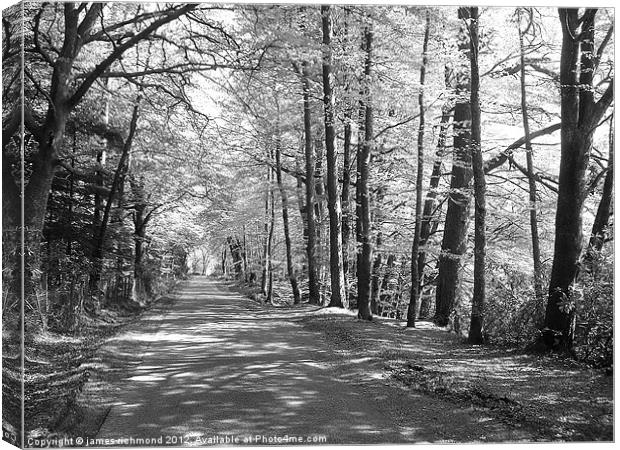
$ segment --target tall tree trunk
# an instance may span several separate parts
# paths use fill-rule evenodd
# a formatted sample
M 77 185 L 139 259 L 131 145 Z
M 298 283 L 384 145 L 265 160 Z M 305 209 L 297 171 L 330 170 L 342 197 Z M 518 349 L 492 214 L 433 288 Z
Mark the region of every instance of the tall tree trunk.
M 478 22 L 479 16 L 477 7 L 462 8 L 469 17 L 471 84 L 470 104 L 471 108 L 471 141 L 470 148 L 472 155 L 472 162 L 474 182 L 475 216 L 474 261 L 474 284 L 471 317 L 469 335 L 469 342 L 473 344 L 482 344 L 484 339 L 484 326 L 486 282 L 485 272 L 486 242 L 486 186 L 484 170 L 484 164 L 481 145 L 481 117 L 479 93 L 480 87 L 479 65 L 478 56 L 479 49 Z
M 343 260 L 343 270 L 345 282 L 345 292 L 347 304 L 349 301 L 349 293 L 350 289 L 349 282 L 349 243 L 351 235 L 351 214 L 350 195 L 351 173 L 351 135 L 352 131 L 351 122 L 351 117 L 352 113 L 351 108 L 347 107 L 345 111 L 344 138 L 343 151 L 344 155 L 343 160 L 343 170 L 341 199 L 343 212 L 342 217 L 342 238 Z
M 370 310 L 372 314 L 378 314 L 382 284 L 382 280 L 380 271 L 383 264 L 383 257 L 381 252 L 377 250 L 371 269 L 371 283 L 370 306 Z M 376 248 L 380 250 L 382 243 L 382 233 L 379 231 L 376 238 Z
M 265 205 L 264 228 L 263 257 L 263 264 L 261 280 L 261 291 L 264 296 L 268 297 L 271 261 L 271 243 L 273 231 L 273 221 L 271 220 L 270 209 L 270 201 L 272 198 L 272 193 L 273 189 L 272 184 L 272 168 L 268 165 L 266 169 L 267 190 L 265 193 Z M 271 151 L 267 154 L 269 159 L 271 162 Z M 271 209 L 273 210 L 273 205 L 271 205 Z
M 533 151 L 530 135 L 529 119 L 528 115 L 526 83 L 524 36 L 525 32 L 521 30 L 520 16 L 523 10 L 519 9 L 519 31 L 521 75 L 521 100 L 522 118 L 525 138 L 526 160 L 528 176 L 529 198 L 531 241 L 532 241 L 532 252 L 534 275 L 534 286 L 535 296 L 538 302 L 542 305 L 544 298 L 542 282 L 542 270 L 537 213 L 537 191 L 536 182 L 534 178 Z
M 564 351 L 572 351 L 575 321 L 575 299 L 572 292 L 572 287 L 578 273 L 582 242 L 582 208 L 586 196 L 585 179 L 592 145 L 593 133 L 613 99 L 613 81 L 599 100 L 595 102 L 593 81 L 598 63 L 594 49 L 594 25 L 596 9 L 586 9 L 580 17 L 578 9 L 559 8 L 559 16 L 563 34 L 560 65 L 561 107 L 561 153 L 557 208 L 556 212 L 554 253 L 542 341 L 548 348 Z
M 449 127 L 449 122 L 452 115 L 452 109 L 451 100 L 447 100 L 442 107 L 442 113 L 439 126 L 439 133 L 435 157 L 429 182 L 429 186 L 424 204 L 420 234 L 420 245 L 418 253 L 418 268 L 420 287 L 420 291 L 425 283 L 424 276 L 426 261 L 426 246 L 431 235 L 437 229 L 439 211 L 437 211 L 437 191 L 442 176 L 443 160 L 445 154 L 446 144 L 446 139 Z M 431 296 L 426 296 L 421 298 L 420 311 L 428 311 L 431 307 Z M 451 71 L 446 65 L 445 72 L 445 82 L 446 88 L 450 86 Z
M 226 266 L 227 268 L 227 252 L 226 245 L 223 246 L 221 263 L 222 273 L 225 277 L 227 273 Z
M 416 315 L 418 310 L 420 290 L 419 252 L 421 240 L 421 232 L 423 217 L 422 201 L 423 197 L 424 153 L 425 116 L 424 103 L 424 98 L 425 80 L 427 60 L 427 52 L 430 30 L 430 14 L 427 10 L 426 17 L 422 53 L 422 62 L 420 70 L 420 88 L 418 97 L 419 119 L 417 150 L 416 196 L 415 220 L 414 237 L 412 246 L 411 269 L 411 279 L 410 300 L 407 313 L 407 327 L 415 327 Z
M 355 268 L 356 278 L 359 279 L 359 271 L 361 255 L 361 248 L 363 239 L 362 234 L 362 206 L 361 191 L 359 187 L 361 180 L 362 165 L 363 161 L 360 155 L 362 154 L 365 137 L 364 131 L 365 127 L 365 104 L 363 99 L 364 93 L 362 89 L 359 96 L 358 108 L 358 133 L 356 151 L 356 157 L 355 206 L 355 238 L 356 242 L 355 251 Z M 364 49 L 364 40 L 362 40 L 362 52 Z M 359 298 L 359 286 L 357 286 L 358 296 Z
M 343 156 L 342 189 L 341 193 L 342 215 L 342 238 L 343 260 L 343 269 L 345 284 L 345 289 L 346 301 L 348 304 L 350 295 L 349 244 L 352 230 L 351 225 L 350 184 L 351 186 L 351 145 L 353 104 L 351 98 L 351 88 L 352 78 L 347 73 L 345 76 L 345 90 L 344 131 Z M 345 34 L 345 42 L 344 51 L 348 51 L 349 39 L 349 32 L 350 8 L 345 7 L 345 18 L 344 22 Z
M 152 214 L 147 212 L 147 204 L 144 195 L 144 189 L 143 184 L 130 178 L 132 193 L 136 200 L 133 214 L 134 232 L 134 267 L 133 300 L 140 301 L 145 294 L 150 295 L 151 291 L 151 285 L 145 285 L 144 258 L 145 251 L 144 246 L 146 239 L 146 232 L 149 221 Z
M 365 25 L 364 34 L 365 66 L 364 71 L 364 93 L 363 100 L 365 109 L 364 138 L 363 144 L 359 147 L 361 151 L 358 155 L 360 173 L 359 171 L 356 187 L 358 191 L 357 196 L 360 200 L 361 248 L 361 255 L 358 262 L 357 274 L 358 296 L 358 318 L 365 320 L 372 320 L 372 315 L 370 307 L 372 253 L 369 187 L 369 177 L 371 156 L 374 143 L 374 134 L 373 111 L 371 88 L 372 66 L 373 62 L 372 55 L 373 31 L 371 18 L 368 18 L 369 23 Z
M 330 236 L 330 264 L 331 286 L 331 296 L 329 305 L 333 307 L 348 307 L 344 287 L 344 278 L 342 257 L 341 206 L 338 191 L 338 179 L 337 156 L 335 145 L 334 95 L 332 89 L 332 55 L 331 44 L 332 30 L 331 7 L 327 5 L 321 5 L 323 44 L 322 77 L 323 81 L 323 98 L 325 118 L 325 144 L 327 160 L 327 185 L 329 220 Z
M 242 235 L 243 240 L 242 249 L 243 266 L 244 280 L 246 282 L 248 282 L 248 264 L 247 249 L 247 245 L 246 228 L 244 223 L 242 229 L 243 237 Z
M 450 188 L 441 251 L 439 258 L 439 268 L 436 293 L 436 304 L 434 322 L 440 326 L 446 326 L 455 307 L 457 292 L 460 283 L 461 261 L 466 249 L 470 210 L 472 172 L 471 163 L 471 153 L 469 147 L 471 133 L 470 129 L 471 115 L 469 93 L 470 87 L 469 68 L 460 65 L 456 70 L 456 100 L 453 125 L 454 133 L 454 149 Z M 458 46 L 459 52 L 469 59 L 469 38 L 465 24 L 461 24 L 458 40 Z M 463 8 L 459 8 L 459 19 L 463 21 Z
M 299 304 L 301 301 L 301 297 L 292 258 L 292 248 L 289 227 L 288 204 L 288 198 L 282 179 L 281 145 L 279 128 L 276 131 L 275 153 L 276 163 L 276 177 L 281 196 L 281 203 L 286 252 L 287 270 L 293 294 L 294 304 Z
M 306 202 L 306 212 L 308 236 L 306 242 L 306 247 L 308 262 L 309 304 L 319 304 L 320 298 L 320 294 L 318 280 L 316 256 L 316 246 L 317 242 L 316 231 L 316 224 L 314 207 L 315 199 L 315 189 L 313 181 L 315 170 L 315 162 L 312 141 L 311 113 L 310 100 L 309 69 L 308 64 L 305 60 L 302 67 L 303 104 L 304 118 L 304 136 L 305 166 L 306 184 L 305 188 Z
M 274 276 L 273 271 L 273 262 L 272 247 L 274 231 L 275 221 L 275 197 L 273 188 L 270 187 L 270 191 L 269 191 L 271 203 L 270 213 L 270 225 L 268 239 L 267 243 L 268 249 L 268 253 L 269 257 L 267 261 L 268 287 L 265 302 L 268 303 L 273 303 L 273 280 Z
M 315 246 L 320 294 L 320 299 L 319 303 L 323 304 L 326 296 L 325 292 L 327 288 L 325 281 L 326 275 L 326 265 L 325 250 L 329 245 L 328 236 L 325 232 L 326 202 L 324 167 L 325 152 L 323 147 L 324 143 L 323 138 L 316 137 L 314 141 L 315 162 L 314 185 L 315 200 L 314 209 L 316 223 L 315 227 L 316 233 L 316 242 Z

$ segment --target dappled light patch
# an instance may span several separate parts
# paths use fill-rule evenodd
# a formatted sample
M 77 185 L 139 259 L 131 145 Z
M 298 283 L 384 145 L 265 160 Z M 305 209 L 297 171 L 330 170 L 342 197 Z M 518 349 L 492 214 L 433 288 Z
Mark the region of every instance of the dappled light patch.
M 413 329 L 400 328 L 390 319 L 368 323 L 353 321 L 349 318 L 336 315 L 312 317 L 301 321 L 306 329 L 322 332 L 326 345 L 330 345 L 341 358 L 337 366 L 342 378 L 350 382 L 369 382 L 372 373 L 382 373 L 391 380 L 415 392 L 429 393 L 459 404 L 472 404 L 490 411 L 493 415 L 530 430 L 540 440 L 570 439 L 575 440 L 608 440 L 612 438 L 613 396 L 613 380 L 602 372 L 567 359 L 537 355 L 524 354 L 515 349 L 480 346 L 470 346 L 459 337 L 429 323 Z M 364 354 L 368 362 L 359 365 L 359 354 Z
M 375 364 L 375 353 L 350 357 L 350 368 L 344 368 L 339 364 L 344 353 L 335 356 L 332 348 L 326 346 L 320 335 L 307 329 L 305 320 L 298 317 L 294 308 L 253 309 L 251 301 L 222 291 L 217 283 L 203 279 L 189 281 L 181 286 L 182 293 L 168 314 L 155 311 L 134 327 L 109 342 L 99 354 L 102 366 L 78 400 L 81 406 L 95 399 L 101 410 L 110 409 L 105 422 L 97 434 L 101 437 L 120 437 L 132 430 L 142 435 L 179 433 L 198 438 L 227 433 L 305 434 L 310 431 L 326 435 L 328 444 L 338 443 L 480 441 L 483 435 L 495 440 L 517 439 L 523 436 L 521 432 L 501 427 L 476 426 L 477 413 L 456 408 L 446 413 L 446 402 L 416 395 L 386 384 L 385 372 Z M 357 337 L 350 329 L 342 335 L 354 350 Z M 386 348 L 379 340 L 370 336 L 377 350 Z M 437 426 L 438 421 L 450 421 L 450 426 Z M 313 319 L 331 321 L 330 314 Z M 346 315 L 342 319 L 351 322 L 351 317 Z M 203 292 L 197 299 L 193 293 Z M 407 425 L 411 432 L 402 432 Z

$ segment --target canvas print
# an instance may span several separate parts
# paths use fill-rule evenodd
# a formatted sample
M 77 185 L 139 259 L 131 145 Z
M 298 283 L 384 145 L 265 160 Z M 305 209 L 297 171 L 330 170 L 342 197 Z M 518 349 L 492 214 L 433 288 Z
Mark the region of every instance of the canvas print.
M 613 441 L 614 97 L 614 9 L 596 8 L 318 4 L 111 2 L 20 2 L 2 10 L 2 439 L 15 447 L 152 447 L 216 446 Z

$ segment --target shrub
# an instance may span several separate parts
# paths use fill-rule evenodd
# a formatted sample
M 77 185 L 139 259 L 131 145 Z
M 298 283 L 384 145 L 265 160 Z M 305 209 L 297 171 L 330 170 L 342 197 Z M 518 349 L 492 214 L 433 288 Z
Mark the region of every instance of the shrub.
M 613 253 L 590 253 L 588 261 L 584 262 L 581 273 L 573 290 L 576 294 L 576 324 L 574 346 L 575 355 L 578 359 L 600 367 L 609 367 L 613 362 L 613 259 Z

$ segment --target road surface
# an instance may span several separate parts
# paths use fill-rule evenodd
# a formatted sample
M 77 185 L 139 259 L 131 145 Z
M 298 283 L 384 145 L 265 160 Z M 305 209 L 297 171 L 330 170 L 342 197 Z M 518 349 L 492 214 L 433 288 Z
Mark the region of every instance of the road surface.
M 203 277 L 196 277 L 181 284 L 176 293 L 176 299 L 167 314 L 149 314 L 107 346 L 123 343 L 135 354 L 124 355 L 126 360 L 134 359 L 116 386 L 116 398 L 96 437 L 99 445 L 166 444 L 186 445 L 295 443 L 294 438 L 307 444 L 432 442 L 515 439 L 519 436 L 470 408 L 463 408 L 439 399 L 413 394 L 378 380 L 363 384 L 342 380 L 332 363 L 335 357 L 320 334 L 306 330 L 296 321 L 294 312 L 262 308 L 254 302 L 230 291 L 219 282 Z

